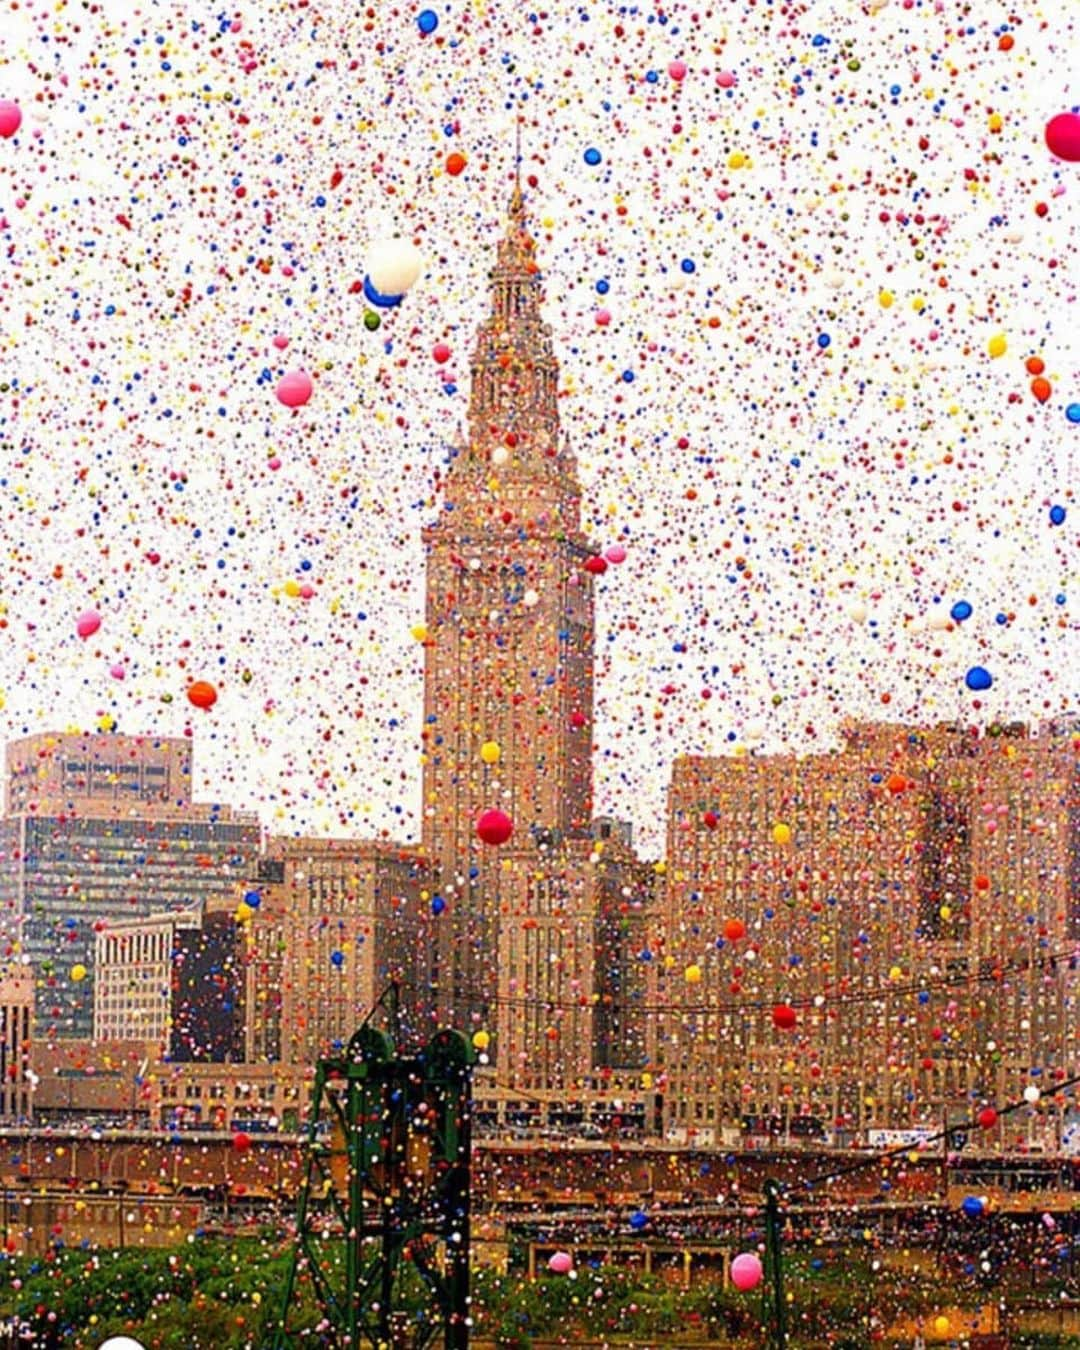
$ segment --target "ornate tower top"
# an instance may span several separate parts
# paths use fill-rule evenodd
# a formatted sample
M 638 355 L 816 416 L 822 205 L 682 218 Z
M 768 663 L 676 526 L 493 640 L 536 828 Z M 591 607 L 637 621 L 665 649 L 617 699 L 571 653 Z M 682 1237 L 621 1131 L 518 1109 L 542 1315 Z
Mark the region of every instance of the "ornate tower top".
M 497 246 L 495 264 L 491 272 L 491 309 L 478 330 L 470 365 L 472 378 L 468 414 L 468 437 L 447 480 L 447 496 L 454 501 L 459 528 L 464 517 L 488 515 L 495 500 L 518 519 L 546 517 L 555 529 L 578 533 L 580 492 L 574 460 L 560 434 L 557 398 L 558 365 L 554 355 L 551 330 L 539 312 L 542 296 L 536 242 L 529 230 L 520 174 L 520 142 L 505 231 Z

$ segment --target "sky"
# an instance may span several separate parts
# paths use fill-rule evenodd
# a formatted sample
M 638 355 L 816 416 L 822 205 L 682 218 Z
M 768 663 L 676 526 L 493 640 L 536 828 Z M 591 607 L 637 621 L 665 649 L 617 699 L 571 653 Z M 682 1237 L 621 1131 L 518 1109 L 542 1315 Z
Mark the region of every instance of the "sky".
M 903 721 L 1041 719 L 1078 708 L 1076 455 L 1080 441 L 1080 320 L 1076 306 L 1080 164 L 1050 153 L 1046 122 L 1080 106 L 1079 8 L 890 0 L 686 5 L 455 3 L 423 7 L 268 1 L 223 10 L 189 3 L 13 3 L 0 27 L 0 96 L 21 106 L 21 128 L 0 142 L 0 685 L 0 739 L 66 727 L 194 737 L 197 796 L 255 810 L 274 832 L 419 837 L 423 596 L 421 528 L 439 509 L 433 482 L 466 420 L 469 355 L 513 178 L 515 125 L 560 374 L 562 423 L 579 462 L 585 534 L 600 548 L 623 544 L 627 559 L 597 580 L 596 809 L 632 819 L 643 851 L 662 852 L 669 767 L 678 754 L 823 752 L 852 716 Z M 417 282 L 374 331 L 365 326 L 365 256 L 395 235 L 413 239 L 425 260 Z M 314 377 L 311 400 L 291 411 L 274 394 L 281 375 L 300 368 Z M 186 692 L 196 679 L 215 685 L 214 707 L 194 708 Z M 87 610 L 102 620 L 89 638 L 76 630 Z M 988 690 L 968 687 L 974 667 L 990 675 Z

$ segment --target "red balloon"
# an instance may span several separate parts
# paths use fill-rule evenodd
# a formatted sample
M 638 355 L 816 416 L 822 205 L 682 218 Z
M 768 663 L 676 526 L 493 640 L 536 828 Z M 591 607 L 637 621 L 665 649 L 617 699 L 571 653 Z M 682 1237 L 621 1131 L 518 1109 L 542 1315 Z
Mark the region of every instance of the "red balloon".
M 435 362 L 439 364 L 444 364 L 450 359 L 451 353 L 451 349 L 448 344 L 441 342 L 437 342 L 433 348 L 432 355 Z
M 774 1025 L 779 1029 L 786 1030 L 793 1029 L 797 1022 L 797 1015 L 794 1009 L 787 1005 L 781 1004 L 774 1007 L 772 1016 Z
M 584 713 L 579 710 L 574 710 L 570 715 L 570 725 L 575 729 L 580 729 L 586 725 L 587 719 Z
M 998 1112 L 991 1106 L 987 1106 L 980 1111 L 977 1118 L 978 1124 L 984 1129 L 988 1130 L 994 1127 L 998 1121 Z
M 705 812 L 702 817 L 703 823 L 706 827 L 711 830 L 716 828 L 718 824 L 718 817 L 716 813 L 710 810 Z
M 724 935 L 727 940 L 731 942 L 736 942 L 745 936 L 746 930 L 744 922 L 737 918 L 733 918 L 726 921 L 724 927 Z
M 446 170 L 452 176 L 457 176 L 461 174 L 466 166 L 467 161 L 464 155 L 459 152 L 453 152 L 446 158 Z
M 595 575 L 600 575 L 606 572 L 608 565 L 604 558 L 597 555 L 593 555 L 587 559 L 584 565 L 585 571 Z
M 277 386 L 276 393 L 278 399 L 285 407 L 294 408 L 302 406 L 310 399 L 313 390 L 313 383 L 311 377 L 304 370 L 295 370 L 282 377 Z
M 1071 162 L 1080 162 L 1080 114 L 1068 112 L 1056 115 L 1048 122 L 1045 129 L 1045 138 L 1049 149 L 1057 158 Z
M 490 809 L 483 812 L 476 823 L 476 832 L 478 836 L 484 843 L 495 846 L 505 843 L 511 836 L 513 832 L 513 823 L 510 817 L 498 809 Z
M 251 1139 L 249 1135 L 242 1131 L 234 1133 L 232 1142 L 235 1149 L 239 1152 L 246 1151 L 251 1145 Z
M 22 111 L 18 104 L 10 100 L 0 99 L 0 137 L 9 138 L 15 135 L 22 123 Z
M 1052 387 L 1049 381 L 1043 376 L 1038 376 L 1031 381 L 1030 389 L 1032 393 L 1040 403 L 1044 403 L 1050 396 L 1052 392 Z
M 217 700 L 217 691 L 213 685 L 205 681 L 196 681 L 188 688 L 187 695 L 188 699 L 195 707 L 205 710 L 210 708 Z

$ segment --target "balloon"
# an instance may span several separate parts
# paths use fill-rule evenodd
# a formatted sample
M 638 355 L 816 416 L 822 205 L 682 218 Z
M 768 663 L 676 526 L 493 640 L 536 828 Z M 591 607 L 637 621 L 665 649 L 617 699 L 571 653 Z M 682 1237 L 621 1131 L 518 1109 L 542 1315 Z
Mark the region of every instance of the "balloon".
M 761 1281 L 763 1274 L 762 1264 L 758 1256 L 753 1253 L 741 1253 L 734 1258 L 731 1264 L 730 1272 L 731 1280 L 737 1290 L 744 1292 L 754 1289 Z
M 973 691 L 980 692 L 990 689 L 993 683 L 992 678 L 988 671 L 981 667 L 976 666 L 969 669 L 965 678 L 966 686 Z
M 1040 403 L 1046 402 L 1052 393 L 1052 388 L 1049 382 L 1045 377 L 1039 376 L 1032 380 L 1030 388 L 1032 393 Z
M 425 9 L 418 14 L 417 19 L 417 23 L 420 33 L 426 36 L 435 31 L 438 25 L 438 18 L 436 13 L 430 9 Z
M 217 691 L 213 685 L 205 681 L 196 681 L 188 688 L 187 696 L 192 705 L 203 710 L 208 710 L 217 700 Z
M 1066 508 L 1056 503 L 1050 508 L 1049 517 L 1051 524 L 1058 526 L 1062 525 L 1066 518 Z
M 1030 1105 L 1034 1105 L 1039 1102 L 1041 1095 L 1040 1089 L 1033 1085 L 1029 1085 L 1024 1090 L 1023 1095 L 1024 1101 Z
M 0 99 L 0 137 L 9 138 L 15 135 L 22 123 L 22 111 L 18 104 L 10 100 Z
M 423 257 L 409 240 L 393 239 L 373 244 L 368 257 L 367 275 L 374 289 L 386 297 L 400 297 L 411 288 L 419 276 L 423 266 Z
M 935 1333 L 940 1336 L 944 1336 L 948 1335 L 951 1328 L 951 1324 L 948 1318 L 943 1315 L 938 1315 L 934 1320 L 933 1325 Z
M 573 1266 L 573 1261 L 571 1255 L 564 1251 L 557 1251 L 550 1258 L 548 1264 L 549 1270 L 556 1274 L 565 1274 L 569 1273 Z
M 466 166 L 466 157 L 459 152 L 453 152 L 446 158 L 446 171 L 452 176 L 457 176 L 461 174 Z
M 145 1350 L 143 1344 L 125 1335 L 108 1338 L 99 1348 L 99 1350 Z
M 996 334 L 989 339 L 987 348 L 989 356 L 993 358 L 1001 357 L 1005 354 L 1007 347 L 1007 342 L 1005 336 L 1001 334 Z
M 774 1007 L 772 1015 L 773 1024 L 780 1030 L 792 1030 L 797 1024 L 797 1014 L 789 1005 L 779 1004 Z
M 779 845 L 785 845 L 789 843 L 792 837 L 790 826 L 783 822 L 779 822 L 773 826 L 772 836 L 775 843 Z
M 634 1212 L 630 1217 L 630 1226 L 637 1231 L 639 1231 L 647 1226 L 649 1221 L 647 1214 L 639 1210 Z
M 432 351 L 432 355 L 435 362 L 439 364 L 444 364 L 450 359 L 451 353 L 451 349 L 448 344 L 441 342 L 437 342 Z
M 279 382 L 276 389 L 276 396 L 283 405 L 289 408 L 294 408 L 302 406 L 308 402 L 313 391 L 313 383 L 311 378 L 304 370 L 296 370 L 286 374 Z
M 488 1032 L 484 1030 L 480 1030 L 475 1032 L 472 1038 L 472 1043 L 475 1049 L 481 1052 L 486 1051 L 490 1044 L 490 1036 Z
M 1057 158 L 1072 162 L 1080 162 L 1080 113 L 1066 112 L 1057 115 L 1048 122 L 1045 129 L 1045 138 L 1049 149 Z M 0 124 L 0 133 L 2 133 L 2 124 Z
M 386 294 L 379 291 L 371 281 L 370 276 L 365 276 L 363 284 L 363 291 L 366 299 L 372 304 L 380 308 L 390 308 L 399 306 L 404 298 L 402 294 Z M 378 315 L 368 311 L 377 322 L 368 324 L 368 316 L 365 314 L 365 324 L 371 329 L 377 328 L 380 322 Z
M 704 813 L 702 819 L 703 824 L 709 829 L 714 829 L 718 826 L 719 819 L 718 815 L 711 810 Z
M 604 327 L 611 323 L 611 312 L 606 308 L 600 308 L 595 315 L 595 322 L 597 326 Z
M 481 814 L 476 824 L 476 832 L 478 836 L 484 843 L 495 846 L 503 844 L 511 837 L 513 830 L 513 823 L 509 816 L 497 809 L 489 809 Z
M 970 1218 L 977 1218 L 981 1216 L 983 1211 L 983 1206 L 981 1200 L 977 1197 L 973 1195 L 969 1195 L 962 1200 L 961 1208 L 964 1214 Z
M 614 565 L 618 565 L 625 561 L 627 554 L 626 549 L 621 545 L 617 544 L 611 546 L 605 551 L 604 556 L 607 561 Z
M 78 616 L 76 624 L 76 630 L 80 638 L 85 639 L 97 632 L 102 622 L 100 614 L 93 610 L 87 610 Z
M 746 928 L 744 923 L 741 919 L 733 918 L 725 922 L 723 931 L 725 939 L 731 942 L 735 942 L 741 939 L 746 934 Z
M 339 950 L 335 950 L 331 954 L 330 958 L 331 962 L 335 967 L 340 968 L 344 965 L 344 953 Z
M 87 968 L 82 964 L 76 964 L 71 968 L 70 975 L 71 980 L 77 983 L 82 981 L 86 978 L 87 972 Z
M 986 1106 L 978 1114 L 977 1119 L 979 1126 L 984 1129 L 992 1129 L 997 1123 L 999 1118 L 996 1109 L 991 1106 Z
M 685 979 L 688 984 L 696 984 L 700 982 L 702 978 L 702 972 L 700 967 L 694 963 L 685 968 Z
M 285 335 L 279 334 L 272 339 L 273 346 L 278 350 L 284 350 L 288 347 L 289 339 Z
M 232 1144 L 235 1149 L 239 1152 L 243 1152 L 250 1148 L 252 1142 L 250 1137 L 245 1131 L 239 1131 L 233 1134 Z
M 501 747 L 496 741 L 485 741 L 480 748 L 480 756 L 483 762 L 488 765 L 493 765 L 497 763 L 501 756 Z

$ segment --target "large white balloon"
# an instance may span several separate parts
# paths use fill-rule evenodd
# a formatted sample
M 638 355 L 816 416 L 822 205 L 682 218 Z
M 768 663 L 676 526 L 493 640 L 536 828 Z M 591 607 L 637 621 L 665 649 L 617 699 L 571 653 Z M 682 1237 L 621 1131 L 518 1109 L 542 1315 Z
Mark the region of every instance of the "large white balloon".
M 393 239 L 378 242 L 370 248 L 367 264 L 367 274 L 373 287 L 382 295 L 395 296 L 404 294 L 415 283 L 423 267 L 423 257 L 408 239 Z
M 139 1342 L 128 1336 L 120 1335 L 122 1336 L 111 1337 L 99 1347 L 99 1350 L 145 1350 L 145 1347 Z

